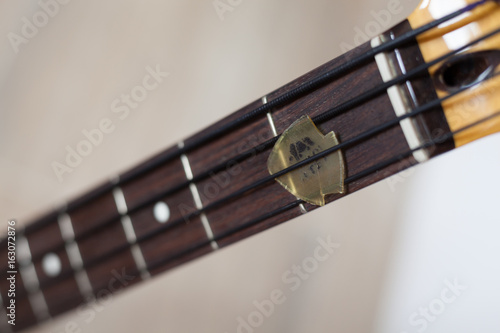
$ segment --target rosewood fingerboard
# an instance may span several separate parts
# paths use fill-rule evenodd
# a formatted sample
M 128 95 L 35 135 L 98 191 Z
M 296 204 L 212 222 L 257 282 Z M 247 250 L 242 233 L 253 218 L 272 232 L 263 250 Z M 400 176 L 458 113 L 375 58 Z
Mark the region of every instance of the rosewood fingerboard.
M 275 134 L 268 117 L 260 117 L 221 137 L 211 141 L 142 175 L 124 183 L 106 184 L 68 205 L 68 211 L 53 212 L 26 228 L 23 236 L 29 245 L 18 249 L 18 256 L 27 258 L 18 268 L 16 302 L 17 318 L 14 330 L 18 331 L 69 310 L 95 298 L 105 297 L 110 293 L 134 284 L 191 260 L 315 209 L 311 204 L 292 205 L 298 200 L 274 181 L 187 220 L 187 215 L 211 204 L 269 175 L 266 164 L 271 148 L 258 151 L 251 157 L 239 163 L 232 163 L 234 157 L 273 138 Z M 270 117 L 278 135 L 304 114 L 314 117 L 359 95 L 383 83 L 377 64 L 373 61 L 284 106 L 272 110 Z M 383 93 L 368 102 L 362 103 L 332 119 L 316 125 L 324 133 L 334 131 L 341 142 L 351 139 L 372 128 L 397 118 L 387 94 Z M 348 178 L 400 154 L 408 153 L 409 147 L 400 126 L 394 127 L 343 151 Z M 323 65 L 285 86 L 250 104 L 185 141 L 186 146 L 216 129 L 320 75 L 368 51 L 372 47 L 367 43 Z M 346 185 L 346 194 L 329 196 L 326 202 L 331 202 L 416 164 L 414 158 L 410 156 Z M 169 207 L 169 216 L 166 222 L 159 222 L 154 213 L 155 202 L 143 205 L 148 199 L 177 187 L 221 164 L 226 164 L 224 170 L 162 197 L 160 201 Z M 440 107 L 418 118 L 419 128 L 429 139 L 450 132 Z M 409 82 L 419 97 L 412 104 L 419 105 L 436 98 L 430 78 L 425 74 Z M 399 48 L 405 68 L 409 70 L 423 63 L 416 41 Z M 56 276 L 49 276 L 41 263 L 46 253 L 54 253 L 61 262 L 61 270 Z M 410 30 L 409 24 L 404 22 L 385 34 L 388 39 Z M 444 142 L 430 151 L 433 156 L 453 148 L 453 142 Z M 7 300 L 8 282 L 3 277 L 0 282 L 0 293 L 3 300 Z M 162 157 L 178 150 L 177 145 L 144 163 L 149 164 Z M 278 214 L 269 214 L 286 205 L 293 207 Z M 1 244 L 0 256 L 6 257 L 6 241 Z M 125 179 L 136 171 L 132 170 L 119 177 Z M 183 221 L 179 225 L 167 228 L 174 221 Z M 259 221 L 250 226 L 245 225 L 252 221 Z M 2 266 L 1 271 L 6 272 L 8 267 Z M 260 219 L 268 213 L 268 218 Z

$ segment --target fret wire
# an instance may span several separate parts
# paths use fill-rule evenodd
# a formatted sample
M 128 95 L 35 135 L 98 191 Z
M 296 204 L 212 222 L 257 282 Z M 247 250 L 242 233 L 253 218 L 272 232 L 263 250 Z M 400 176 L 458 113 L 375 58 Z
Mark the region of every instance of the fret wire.
M 135 243 L 130 245 L 130 249 L 134 260 L 138 269 L 142 280 L 147 280 L 151 278 L 151 275 L 148 269 L 148 267 L 144 257 L 141 249 L 138 244 L 135 244 Z
M 78 245 L 75 241 L 75 236 L 70 216 L 66 213 L 61 213 L 58 218 L 59 229 L 61 230 L 62 236 L 65 243 L 65 250 L 71 267 L 73 271 L 61 272 L 59 276 L 61 276 L 65 274 L 69 276 L 74 276 L 81 295 L 85 298 L 90 300 L 94 298 L 93 293 L 93 289 L 87 272 L 83 268 L 83 260 Z M 42 283 L 42 289 L 44 286 Z
M 124 230 L 127 241 L 131 244 L 135 243 L 137 238 L 133 226 L 131 219 L 129 215 L 125 215 L 121 217 L 121 219 L 122 225 Z
M 23 231 L 19 231 L 19 238 L 18 245 L 16 250 L 17 260 L 20 266 L 26 266 L 32 262 L 32 258 L 31 253 L 29 249 L 29 246 L 28 241 Z
M 137 236 L 136 235 L 135 230 L 130 217 L 128 214 L 128 208 L 126 200 L 124 194 L 122 190 L 118 185 L 113 190 L 113 195 L 118 213 L 121 215 L 120 221 L 125 234 L 126 239 L 130 247 L 130 250 L 135 264 L 143 280 L 149 279 L 151 276 L 149 272 L 141 249 L 136 243 Z M 118 184 L 120 178 L 116 176 L 112 183 Z
M 191 193 L 197 209 L 199 210 L 203 208 L 203 204 L 196 185 L 193 181 L 193 175 L 191 167 L 187 155 L 183 154 L 181 157 L 182 164 L 187 178 L 189 182 L 189 188 Z M 205 213 L 200 214 L 200 219 L 202 223 L 204 229 L 207 236 L 210 241 L 210 244 L 213 250 L 220 249 L 216 241 L 215 242 L 212 229 Z M 183 141 L 179 145 L 180 148 L 185 146 Z
M 114 200 L 116 205 L 117 211 L 122 216 L 127 214 L 128 213 L 128 209 L 126 201 L 123 192 L 120 187 L 115 187 L 112 192 Z
M 451 139 L 456 135 L 471 128 L 497 117 L 500 117 L 500 111 L 461 128 L 453 132 L 448 133 L 427 142 L 406 152 L 373 166 L 345 179 L 345 184 L 350 184 L 372 173 L 377 172 L 412 155 L 416 151 L 427 148 Z M 305 203 L 301 200 L 297 200 L 274 211 L 265 214 L 260 217 L 255 219 L 224 233 L 215 236 L 214 239 L 218 241 L 223 238 L 228 237 L 239 231 L 243 230 L 264 220 L 275 216 L 281 213 L 300 205 L 300 203 Z M 194 246 L 175 255 L 165 259 L 160 263 L 158 262 L 147 267 L 152 270 L 171 260 L 178 258 L 203 247 L 211 243 L 206 241 Z M 126 245 L 106 254 L 90 263 L 84 266 L 89 266 L 97 264 L 127 249 Z M 169 230 L 162 227 L 163 230 L 148 234 L 137 239 L 137 244 L 141 242 L 145 241 L 161 232 Z M 57 282 L 56 279 L 50 281 L 53 283 Z
M 414 40 L 420 35 L 475 8 L 493 0 L 480 0 L 439 19 L 435 20 L 420 27 L 404 34 L 395 39 L 381 45 L 362 55 L 348 61 L 347 62 L 292 90 L 279 96 L 272 101 L 256 109 L 219 129 L 216 130 L 197 140 L 191 144 L 176 151 L 165 155 L 158 159 L 153 163 L 141 166 L 122 177 L 119 185 L 129 182 L 171 160 L 178 157 L 186 152 L 194 149 L 225 134 L 264 113 L 274 108 L 286 105 L 296 99 L 323 86 L 349 72 L 358 66 L 364 65 L 373 59 L 376 54 L 392 50 Z M 69 203 L 67 207 L 69 212 L 82 206 L 86 203 L 112 190 L 114 183 L 105 183 L 96 188 L 92 191 Z M 53 212 L 39 219 L 26 228 L 30 233 L 35 231 L 52 221 L 52 217 L 57 216 L 57 213 Z
M 141 249 L 136 243 L 137 238 L 131 219 L 129 215 L 125 215 L 121 217 L 121 223 L 125 233 L 128 243 L 130 247 L 131 253 L 137 268 L 143 280 L 149 279 L 151 276 L 149 271 L 148 271 L 146 263 Z
M 19 270 L 28 298 L 29 303 L 38 321 L 42 321 L 50 318 L 50 314 L 48 306 L 40 287 L 38 276 L 33 263 L 31 260 L 31 254 L 28 239 L 22 234 L 20 234 L 17 240 L 17 249 L 21 258 L 19 261 Z

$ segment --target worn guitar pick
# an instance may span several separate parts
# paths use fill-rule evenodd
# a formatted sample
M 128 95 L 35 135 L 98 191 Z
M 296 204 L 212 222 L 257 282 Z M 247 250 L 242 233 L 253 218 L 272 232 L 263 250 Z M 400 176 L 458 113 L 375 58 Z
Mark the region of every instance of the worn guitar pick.
M 315 205 L 321 206 L 325 204 L 324 195 L 344 192 L 344 185 L 345 173 L 344 162 L 341 151 L 338 150 L 277 178 L 278 183 L 298 198 Z M 267 165 L 271 175 L 283 170 L 299 162 L 307 159 L 338 144 L 338 140 L 334 132 L 323 135 L 306 114 L 293 123 L 281 136 L 276 143 L 268 159 Z

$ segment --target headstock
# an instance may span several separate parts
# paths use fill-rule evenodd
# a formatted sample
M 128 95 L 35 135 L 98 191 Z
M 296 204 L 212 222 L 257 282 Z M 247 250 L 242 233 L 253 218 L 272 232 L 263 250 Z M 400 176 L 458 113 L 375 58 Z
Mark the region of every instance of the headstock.
M 500 111 L 500 76 L 490 77 L 500 71 L 500 33 L 485 40 L 435 66 L 431 67 L 429 71 L 434 81 L 437 94 L 441 98 L 456 90 L 471 85 L 470 89 L 445 101 L 443 107 L 450 129 L 454 132 Z M 476 39 L 500 28 L 500 5 L 498 1 L 485 1 L 481 5 L 418 37 L 419 46 L 426 62 L 431 61 L 451 51 L 455 50 Z M 465 7 L 470 4 L 477 3 L 477 0 L 423 0 L 408 19 L 413 29 Z M 500 117 L 494 117 L 489 120 L 455 135 L 454 140 L 457 147 L 493 133 L 500 132 Z

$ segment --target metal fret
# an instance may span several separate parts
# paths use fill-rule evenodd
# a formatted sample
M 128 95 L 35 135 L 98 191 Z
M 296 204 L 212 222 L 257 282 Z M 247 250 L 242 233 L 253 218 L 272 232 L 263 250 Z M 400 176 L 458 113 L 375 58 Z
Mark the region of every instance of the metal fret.
M 210 245 L 214 251 L 220 248 L 214 238 L 213 232 L 208 219 L 205 213 L 200 213 L 200 219 L 201 221 L 207 236 L 210 241 Z M 195 205 L 198 210 L 204 208 L 197 188 L 195 184 L 191 182 L 189 186 Z M 193 175 L 191 167 L 188 158 L 185 154 L 181 154 L 181 161 L 187 178 L 190 182 L 193 179 Z M 184 142 L 179 143 L 179 148 L 184 148 Z
M 151 276 L 149 271 L 148 271 L 146 262 L 143 255 L 142 251 L 139 246 L 136 242 L 136 235 L 131 221 L 129 216 L 126 215 L 121 218 L 121 222 L 123 227 L 129 244 L 131 248 L 131 252 L 135 262 L 136 266 L 140 273 L 143 280 L 149 279 Z
M 207 217 L 205 213 L 201 213 L 200 215 L 200 219 L 202 223 L 208 238 L 211 242 L 211 247 L 215 250 L 219 248 L 218 244 L 217 243 L 214 239 L 214 235 Z M 195 205 L 198 210 L 203 208 L 203 205 L 197 188 L 195 184 L 191 182 L 189 187 L 194 200 L 195 201 Z
M 186 155 L 184 154 L 182 154 L 180 158 L 187 178 L 190 182 L 193 178 L 193 175 L 191 167 L 188 159 Z M 184 145 L 183 143 L 179 143 L 179 148 L 183 147 Z
M 125 198 L 123 192 L 120 187 L 115 187 L 113 190 L 113 195 L 117 208 L 118 213 L 121 215 L 125 215 L 128 213 L 128 209 Z
M 33 263 L 28 241 L 23 234 L 18 239 L 17 245 L 19 262 L 19 270 L 23 283 L 28 294 L 28 299 L 32 309 L 38 321 L 43 321 L 51 317 L 50 316 L 48 305 L 40 288 L 39 280 Z
M 90 280 L 87 273 L 83 267 L 83 260 L 78 245 L 75 241 L 75 236 L 70 216 L 65 213 L 58 216 L 58 222 L 65 245 L 66 252 L 68 256 L 70 264 L 74 272 L 75 280 L 82 296 L 88 300 L 94 299 L 93 290 Z
M 278 136 L 278 135 L 271 112 L 268 112 L 266 115 L 269 124 L 274 137 Z M 267 96 L 263 96 L 261 100 L 263 105 L 267 104 L 268 103 Z
M 113 190 L 113 196 L 116 203 L 117 209 L 121 217 L 120 221 L 124 230 L 127 241 L 130 246 L 132 255 L 136 266 L 140 273 L 143 280 L 149 279 L 151 275 L 147 268 L 147 265 L 143 255 L 142 251 L 137 243 L 137 237 L 131 220 L 128 214 L 128 209 L 125 197 L 121 188 L 116 186 Z
M 137 267 L 140 273 L 141 277 L 141 279 L 146 280 L 151 278 L 151 275 L 147 268 L 147 265 L 145 260 L 141 249 L 138 244 L 132 244 L 131 247 L 131 252 Z

